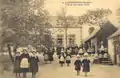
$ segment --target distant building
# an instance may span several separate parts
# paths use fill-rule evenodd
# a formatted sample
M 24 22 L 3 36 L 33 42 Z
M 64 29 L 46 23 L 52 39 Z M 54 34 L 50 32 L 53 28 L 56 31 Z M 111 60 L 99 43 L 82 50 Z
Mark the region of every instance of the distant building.
M 59 28 L 53 28 L 49 29 L 54 33 L 52 35 L 54 39 L 55 45 L 56 46 L 65 46 L 63 47 L 68 46 L 73 46 L 77 44 L 78 45 L 80 45 L 81 41 L 81 37 L 80 33 L 81 35 L 80 28 L 81 27 L 68 27 L 67 30 L 67 46 L 66 43 L 66 37 L 65 28 L 63 27 Z
M 75 46 L 77 44 L 79 46 L 81 42 L 81 38 L 84 39 L 82 38 L 84 37 L 80 37 L 84 34 L 82 33 L 80 25 L 79 25 L 76 23 L 71 25 L 70 23 L 69 26 L 66 28 L 68 29 L 66 29 L 65 25 L 58 24 L 57 21 L 57 16 L 51 16 L 51 22 L 49 23 L 51 23 L 53 27 L 51 27 L 48 29 L 52 31 L 51 32 L 53 37 L 53 39 L 55 43 L 54 45 L 57 46 L 65 46 L 63 47 L 70 46 Z M 66 30 L 67 32 L 67 36 L 66 34 Z M 66 43 L 66 40 L 67 40 L 67 45 Z M 67 39 L 66 39 L 66 35 L 67 37 Z M 75 18 L 77 18 L 76 16 Z
M 97 53 L 100 47 L 102 41 L 103 43 L 104 48 L 108 48 L 108 42 L 107 38 L 117 30 L 117 29 L 112 23 L 108 21 L 109 22 L 105 23 L 102 27 L 101 25 L 101 28 L 94 30 L 92 34 L 90 35 L 89 36 L 84 42 L 86 43 L 84 44 L 90 44 L 90 46 L 94 48 L 95 52 Z
M 120 65 L 120 30 L 119 28 L 116 32 L 111 35 L 108 39 L 108 51 L 114 64 L 119 65 Z

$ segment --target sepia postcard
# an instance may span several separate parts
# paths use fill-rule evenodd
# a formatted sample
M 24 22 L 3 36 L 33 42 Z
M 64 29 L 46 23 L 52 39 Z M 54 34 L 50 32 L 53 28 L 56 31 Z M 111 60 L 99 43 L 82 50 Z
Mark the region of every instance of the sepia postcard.
M 120 78 L 120 0 L 0 0 L 0 78 Z

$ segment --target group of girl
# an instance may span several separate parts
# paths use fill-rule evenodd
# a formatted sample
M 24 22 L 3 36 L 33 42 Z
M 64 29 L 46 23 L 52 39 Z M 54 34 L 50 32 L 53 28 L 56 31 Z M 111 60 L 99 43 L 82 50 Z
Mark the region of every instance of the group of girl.
M 48 60 L 51 64 L 54 59 L 53 57 L 54 53 L 53 49 L 51 47 L 50 49 L 46 49 L 44 53 L 43 53 L 45 64 L 49 63 L 48 62 Z
M 90 72 L 90 60 L 86 57 L 88 57 L 88 55 L 84 55 L 84 54 L 82 51 L 79 55 L 79 53 L 77 54 L 77 58 L 74 63 L 75 67 L 76 72 L 77 70 L 77 75 L 79 75 L 81 70 L 81 67 L 83 67 L 83 72 L 85 72 L 85 76 L 87 76 L 87 73 Z M 64 48 L 63 50 L 62 48 L 61 53 L 59 56 L 59 62 L 62 67 L 66 62 L 67 66 L 69 66 L 70 65 L 72 56 L 71 55 L 71 49 L 69 49 L 65 52 Z M 81 61 L 80 57 L 82 56 L 80 55 L 84 56 L 84 59 Z
M 21 72 L 23 74 L 22 77 L 23 78 L 27 78 L 27 73 L 30 72 L 32 73 L 32 78 L 35 78 L 37 71 L 38 73 L 39 65 L 39 60 L 37 54 L 37 52 L 36 51 L 32 51 L 32 55 L 29 55 L 28 51 L 25 49 L 23 49 L 22 54 L 20 52 L 16 52 L 14 62 L 14 73 L 16 74 L 16 78 L 21 78 Z
M 79 75 L 81 70 L 81 66 L 83 69 L 84 74 L 85 72 L 85 76 L 87 76 L 87 73 L 90 72 L 90 61 L 87 57 L 89 57 L 87 55 L 83 56 L 85 57 L 81 62 L 80 56 L 78 55 L 77 54 L 77 58 L 74 63 L 75 67 L 76 72 L 77 70 L 77 75 Z
M 60 55 L 58 55 L 59 60 L 59 64 L 62 66 L 66 63 L 68 67 L 70 65 L 71 61 L 71 49 L 67 49 L 66 52 L 62 47 Z

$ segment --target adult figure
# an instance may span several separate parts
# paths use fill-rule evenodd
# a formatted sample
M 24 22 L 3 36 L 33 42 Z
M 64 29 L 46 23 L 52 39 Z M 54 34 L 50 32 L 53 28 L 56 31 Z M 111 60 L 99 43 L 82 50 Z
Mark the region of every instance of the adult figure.
M 76 43 L 75 48 L 75 54 L 77 55 L 79 51 L 78 45 Z
M 104 44 L 103 46 L 103 40 L 101 43 L 100 52 L 103 56 L 105 52 Z
M 50 48 L 48 52 L 48 58 L 50 62 L 51 64 L 53 60 L 53 55 L 54 53 L 52 48 Z
M 20 65 L 21 72 L 23 73 L 23 78 L 27 78 L 26 77 L 27 72 L 29 72 L 30 58 L 28 52 L 26 49 L 23 49 L 23 52 L 20 57 L 21 60 Z
M 30 69 L 32 73 L 32 78 L 35 78 L 37 71 L 38 73 L 39 67 L 39 61 L 40 63 L 38 56 L 37 57 L 37 52 L 35 51 L 33 51 L 31 56 L 30 59 Z
M 20 78 L 20 52 L 16 52 L 15 56 L 14 65 L 14 73 L 16 74 L 16 78 Z

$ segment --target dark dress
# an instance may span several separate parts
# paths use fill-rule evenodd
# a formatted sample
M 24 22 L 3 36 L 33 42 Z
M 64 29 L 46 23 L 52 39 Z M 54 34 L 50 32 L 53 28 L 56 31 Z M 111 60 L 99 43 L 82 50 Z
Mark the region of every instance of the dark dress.
M 30 63 L 30 59 L 29 54 L 25 54 L 23 53 L 20 57 L 20 63 L 21 63 L 22 59 L 25 59 L 23 58 L 28 59 L 28 63 Z M 29 66 L 27 67 L 20 67 L 20 71 L 24 73 L 25 72 L 29 72 Z
M 50 52 L 48 53 L 49 61 L 53 61 L 53 54 L 55 53 L 52 52 Z
M 90 72 L 90 60 L 86 59 L 83 59 L 82 63 L 83 67 L 83 72 Z
M 15 58 L 14 65 L 14 73 L 19 73 L 20 71 L 20 56 L 16 56 Z
M 77 55 L 79 50 L 78 46 L 75 46 L 75 54 Z
M 39 68 L 38 61 L 39 63 L 39 59 L 38 56 L 34 57 L 36 56 L 31 56 L 30 61 L 30 71 L 33 72 L 38 72 Z
M 81 60 L 77 60 L 74 62 L 75 68 L 76 71 L 80 71 L 81 70 L 81 66 L 82 64 Z

